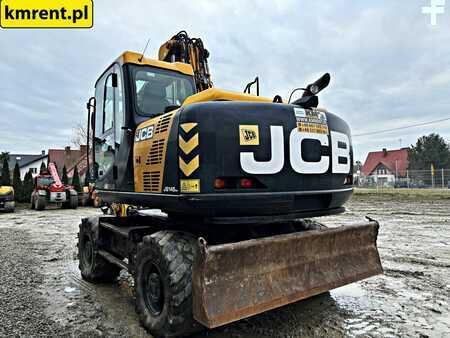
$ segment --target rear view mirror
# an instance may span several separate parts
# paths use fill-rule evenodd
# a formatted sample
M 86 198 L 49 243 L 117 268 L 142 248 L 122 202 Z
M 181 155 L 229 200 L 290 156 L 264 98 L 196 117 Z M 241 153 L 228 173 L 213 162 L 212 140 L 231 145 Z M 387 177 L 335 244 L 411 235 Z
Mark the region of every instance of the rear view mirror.
M 94 129 L 95 118 L 96 106 L 96 101 L 95 97 L 91 97 L 88 101 L 86 105 L 87 111 L 88 109 L 88 123 L 90 122 L 91 126 L 92 124 L 92 129 Z
M 331 77 L 329 73 L 325 73 L 324 75 L 313 83 L 308 85 L 304 91 L 303 96 L 303 97 L 308 96 L 316 95 L 330 84 Z
M 310 108 L 317 107 L 319 101 L 317 96 L 304 96 L 292 102 L 292 104 L 297 105 L 301 107 L 306 109 Z

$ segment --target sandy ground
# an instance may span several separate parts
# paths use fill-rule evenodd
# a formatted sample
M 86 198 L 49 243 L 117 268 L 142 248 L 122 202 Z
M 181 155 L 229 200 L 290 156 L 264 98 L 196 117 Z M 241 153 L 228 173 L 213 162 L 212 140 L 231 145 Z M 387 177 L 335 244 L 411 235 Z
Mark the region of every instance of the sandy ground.
M 346 214 L 319 219 L 325 224 L 332 225 L 360 222 L 367 214 L 381 222 L 378 245 L 385 274 L 334 290 L 328 293 L 210 331 L 206 331 L 196 337 L 350 337 L 363 336 L 386 337 L 408 336 L 413 337 L 450 337 L 450 200 L 446 199 L 430 201 L 397 201 L 359 197 L 348 204 Z M 135 313 L 131 287 L 125 274 L 113 285 L 93 285 L 81 280 L 76 255 L 77 230 L 81 217 L 99 214 L 98 210 L 90 208 L 81 208 L 77 210 L 50 210 L 43 212 L 21 209 L 12 214 L 0 214 L 0 337 L 15 336 L 32 337 L 41 336 L 124 337 L 150 337 L 139 324 Z

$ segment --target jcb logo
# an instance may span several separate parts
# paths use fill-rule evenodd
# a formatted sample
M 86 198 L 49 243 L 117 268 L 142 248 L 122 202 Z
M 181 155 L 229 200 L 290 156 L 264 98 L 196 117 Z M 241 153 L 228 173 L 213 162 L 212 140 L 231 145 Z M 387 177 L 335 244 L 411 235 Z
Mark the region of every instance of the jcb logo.
M 241 125 L 239 126 L 240 136 L 240 145 L 259 145 L 259 130 L 258 125 Z
M 251 130 L 243 130 L 242 132 L 244 140 L 247 142 L 251 141 L 252 140 L 256 139 L 256 132 Z
M 142 128 L 137 130 L 136 133 L 135 138 L 135 142 L 143 141 L 152 138 L 154 133 L 154 125 L 150 125 L 152 126 Z
M 321 155 L 320 160 L 312 162 L 304 160 L 302 153 L 302 141 L 307 139 L 319 141 L 322 146 L 330 147 L 328 134 L 323 134 L 300 132 L 296 128 L 291 131 L 289 141 L 289 154 L 290 164 L 293 170 L 300 174 L 322 174 L 327 172 L 330 167 L 330 156 Z M 275 174 L 283 170 L 285 157 L 284 150 L 284 135 L 282 126 L 270 126 L 271 140 L 271 150 L 272 158 L 268 161 L 256 161 L 253 152 L 240 152 L 240 158 L 241 168 L 246 172 L 250 174 Z M 350 174 L 350 142 L 347 135 L 339 132 L 331 131 L 331 153 L 332 173 Z

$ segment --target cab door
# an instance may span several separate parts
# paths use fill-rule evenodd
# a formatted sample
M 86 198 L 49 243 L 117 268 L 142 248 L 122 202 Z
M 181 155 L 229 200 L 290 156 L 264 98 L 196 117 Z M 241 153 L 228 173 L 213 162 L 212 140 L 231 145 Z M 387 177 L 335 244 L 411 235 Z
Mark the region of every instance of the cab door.
M 94 149 L 95 153 L 94 174 L 96 178 L 96 186 L 101 189 L 113 190 L 116 188 L 117 172 L 117 168 L 115 162 L 121 141 L 121 128 L 123 124 L 123 109 L 122 90 L 119 67 L 116 64 L 106 71 L 102 76 L 97 83 L 95 92 L 96 104 Z

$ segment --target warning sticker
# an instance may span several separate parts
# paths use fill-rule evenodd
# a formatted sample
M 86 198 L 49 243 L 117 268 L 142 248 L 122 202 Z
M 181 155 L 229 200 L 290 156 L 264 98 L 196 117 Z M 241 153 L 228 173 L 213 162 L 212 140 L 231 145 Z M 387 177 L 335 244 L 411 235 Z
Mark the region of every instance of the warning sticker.
M 294 107 L 295 118 L 296 117 L 298 131 L 303 132 L 323 134 L 328 134 L 329 132 L 327 122 L 327 118 L 326 113 L 313 109 L 304 109 Z
M 186 179 L 184 180 L 180 180 L 180 187 L 181 193 L 200 193 L 200 180 L 198 179 Z

